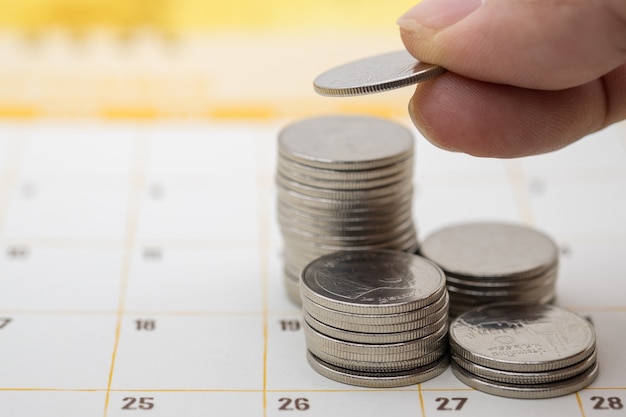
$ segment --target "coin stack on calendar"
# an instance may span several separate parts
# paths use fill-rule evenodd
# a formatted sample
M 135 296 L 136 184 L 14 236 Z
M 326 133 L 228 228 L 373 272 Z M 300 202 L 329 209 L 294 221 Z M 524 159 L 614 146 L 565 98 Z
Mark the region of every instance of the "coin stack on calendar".
M 301 289 L 308 360 L 311 367 L 324 376 L 348 384 L 370 387 L 395 387 L 423 382 L 443 372 L 448 367 L 448 299 L 443 271 L 433 263 L 417 255 L 387 250 L 372 250 L 368 251 L 340 252 L 320 257 L 306 266 L 302 274 Z
M 306 264 L 320 256 L 338 251 L 350 251 L 382 248 L 410 252 L 417 249 L 417 234 L 412 218 L 414 137 L 410 131 L 395 122 L 368 116 L 337 115 L 305 119 L 287 126 L 280 132 L 278 140 L 278 160 L 276 176 L 278 220 L 284 243 L 284 282 L 289 297 L 296 303 L 300 303 L 298 284 L 301 271 Z
M 496 302 L 531 302 L 540 304 L 553 302 L 556 297 L 556 285 L 558 269 L 558 248 L 552 239 L 543 233 L 525 225 L 499 222 L 468 222 L 448 226 L 432 233 L 421 244 L 419 253 L 439 265 L 446 272 L 448 290 L 450 295 L 450 315 L 454 317 L 475 307 Z
M 590 322 L 569 311 L 550 305 L 518 303 L 496 303 L 471 310 L 457 317 L 450 326 L 450 338 L 453 373 L 464 383 L 476 389 L 496 395 L 514 398 L 547 398 L 560 396 L 575 392 L 589 385 L 596 377 L 598 373 L 595 332 Z

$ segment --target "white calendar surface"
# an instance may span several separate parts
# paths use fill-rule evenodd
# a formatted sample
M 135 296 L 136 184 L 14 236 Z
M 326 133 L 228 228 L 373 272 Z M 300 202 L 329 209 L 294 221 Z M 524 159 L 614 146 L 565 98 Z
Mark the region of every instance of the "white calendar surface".
M 417 135 L 414 216 L 421 238 L 443 225 L 477 219 L 520 221 L 538 228 L 555 238 L 561 249 L 557 304 L 591 319 L 597 331 L 600 373 L 595 383 L 578 393 L 549 400 L 512 400 L 477 392 L 460 383 L 449 370 L 426 383 L 395 389 L 365 389 L 333 382 L 315 373 L 307 364 L 299 309 L 289 301 L 283 288 L 281 242 L 275 215 L 274 175 L 277 131 L 290 120 L 219 122 L 151 122 L 134 123 L 30 120 L 0 123 L 0 417 L 51 417 L 350 416 L 482 416 L 626 417 L 626 125 L 616 125 L 554 154 L 514 160 L 479 159 L 438 150 Z

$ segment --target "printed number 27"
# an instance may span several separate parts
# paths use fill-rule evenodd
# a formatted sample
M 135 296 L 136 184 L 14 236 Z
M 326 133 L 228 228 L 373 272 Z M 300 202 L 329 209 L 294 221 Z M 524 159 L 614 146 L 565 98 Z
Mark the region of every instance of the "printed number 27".
M 454 398 L 439 397 L 435 401 L 440 403 L 436 410 L 443 411 L 460 411 L 467 401 L 467 398 L 463 397 Z M 453 402 L 456 402 L 456 406 L 452 409 Z

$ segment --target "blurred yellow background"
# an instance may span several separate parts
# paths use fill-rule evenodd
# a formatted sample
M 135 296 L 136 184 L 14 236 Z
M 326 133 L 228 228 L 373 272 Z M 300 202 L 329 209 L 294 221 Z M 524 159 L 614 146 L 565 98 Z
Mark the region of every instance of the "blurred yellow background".
M 294 30 L 329 28 L 327 27 L 356 28 L 384 27 L 394 22 L 401 12 L 410 7 L 413 2 L 405 0 L 389 0 L 385 1 L 369 0 L 224 0 L 131 0 L 0 0 L 0 26 L 28 30 L 36 30 L 54 27 L 63 27 L 78 30 L 87 30 L 94 27 L 120 29 L 128 29 L 138 27 L 148 27 L 174 31 L 209 30 L 228 28 L 260 29 L 275 28 L 286 28 Z
M 385 116 L 405 116 L 410 91 L 393 92 L 349 99 L 330 99 L 317 96 L 312 90 L 312 80 L 322 71 L 350 60 L 402 48 L 395 20 L 415 2 L 411 0 L 299 0 L 210 0 L 0 0 L 0 118 L 37 118 L 41 117 L 127 119 L 193 118 L 208 119 L 268 119 L 300 117 L 318 113 L 345 112 L 370 113 Z

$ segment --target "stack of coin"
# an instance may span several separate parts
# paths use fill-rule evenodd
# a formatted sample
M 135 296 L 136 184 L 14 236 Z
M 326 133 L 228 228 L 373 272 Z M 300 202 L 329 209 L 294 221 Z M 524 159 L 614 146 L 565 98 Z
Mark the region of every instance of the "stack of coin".
M 578 391 L 593 382 L 598 373 L 595 333 L 590 323 L 575 314 L 551 305 L 507 303 L 497 303 L 468 311 L 456 318 L 450 326 L 450 340 L 453 372 L 462 382 L 474 388 L 491 394 L 514 398 L 546 398 L 564 395 Z
M 448 367 L 448 299 L 443 271 L 433 263 L 417 255 L 387 250 L 338 252 L 320 257 L 306 266 L 302 273 L 301 289 L 308 360 L 311 367 L 324 376 L 343 383 L 369 387 L 395 387 L 423 382 L 443 372 Z
M 393 122 L 373 117 L 344 115 L 312 118 L 300 121 L 283 128 L 278 139 L 278 158 L 276 178 L 278 220 L 284 242 L 285 254 L 284 275 L 287 292 L 292 300 L 299 303 L 298 280 L 303 267 L 318 256 L 338 251 L 349 251 L 381 248 L 411 252 L 417 248 L 417 238 L 412 216 L 412 188 L 414 136 L 406 128 Z
M 483 222 L 454 225 L 440 230 L 426 238 L 420 248 L 419 253 L 439 265 L 446 272 L 448 290 L 450 295 L 450 316 L 454 317 L 474 307 L 495 302 L 518 302 L 549 303 L 554 301 L 556 294 L 555 289 L 558 267 L 558 249 L 555 243 L 546 235 L 526 226 L 506 223 Z

